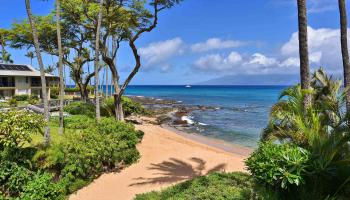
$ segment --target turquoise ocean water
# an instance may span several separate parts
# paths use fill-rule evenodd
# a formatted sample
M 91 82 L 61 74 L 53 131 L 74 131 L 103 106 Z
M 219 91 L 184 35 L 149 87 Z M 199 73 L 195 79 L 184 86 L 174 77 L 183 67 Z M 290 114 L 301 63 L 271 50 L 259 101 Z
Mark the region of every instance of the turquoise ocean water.
M 193 105 L 202 105 L 219 107 L 219 110 L 196 111 L 190 114 L 189 118 L 196 123 L 189 129 L 203 135 L 250 147 L 256 147 L 261 131 L 265 126 L 268 120 L 268 117 L 271 106 L 276 102 L 279 94 L 286 86 L 193 86 L 189 89 L 184 86 L 129 86 L 126 91 L 126 95 L 130 95 L 150 97 L 180 101 L 184 104 Z

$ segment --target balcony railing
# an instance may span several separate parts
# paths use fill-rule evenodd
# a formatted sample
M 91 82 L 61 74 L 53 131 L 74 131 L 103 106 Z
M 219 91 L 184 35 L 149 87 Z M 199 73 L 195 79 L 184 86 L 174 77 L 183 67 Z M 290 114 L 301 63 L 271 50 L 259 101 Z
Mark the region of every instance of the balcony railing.
M 15 82 L 0 82 L 0 87 L 15 87 Z

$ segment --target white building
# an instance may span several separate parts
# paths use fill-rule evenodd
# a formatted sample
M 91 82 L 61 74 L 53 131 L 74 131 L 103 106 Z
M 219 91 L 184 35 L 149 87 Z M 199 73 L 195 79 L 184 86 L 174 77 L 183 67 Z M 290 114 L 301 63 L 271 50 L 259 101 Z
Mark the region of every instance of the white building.
M 10 98 L 15 95 L 36 95 L 41 97 L 41 83 L 40 72 L 29 65 L 7 64 L 0 63 L 0 98 L 2 97 L 6 98 Z M 58 86 L 59 81 L 59 77 L 50 74 L 46 74 L 46 80 L 48 96 L 50 96 L 50 86 Z

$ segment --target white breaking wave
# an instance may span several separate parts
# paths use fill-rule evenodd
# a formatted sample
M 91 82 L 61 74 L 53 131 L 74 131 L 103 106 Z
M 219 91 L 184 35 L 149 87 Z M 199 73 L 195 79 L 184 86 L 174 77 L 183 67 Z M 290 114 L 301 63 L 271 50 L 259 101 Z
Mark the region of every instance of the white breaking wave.
M 182 116 L 181 119 L 183 121 L 185 121 L 189 124 L 194 124 L 194 122 L 190 117 L 186 116 Z

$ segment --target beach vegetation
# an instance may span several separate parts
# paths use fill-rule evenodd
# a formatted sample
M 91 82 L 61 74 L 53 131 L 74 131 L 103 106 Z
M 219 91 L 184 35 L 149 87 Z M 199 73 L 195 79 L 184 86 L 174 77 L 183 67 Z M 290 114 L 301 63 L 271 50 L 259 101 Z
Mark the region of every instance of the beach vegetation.
M 255 179 L 265 184 L 271 186 L 271 189 L 279 193 L 283 198 L 290 199 L 315 199 L 336 198 L 340 199 L 348 195 L 349 182 L 350 178 L 350 155 L 349 144 L 350 138 L 349 134 L 350 130 L 347 121 L 349 116 L 344 109 L 345 99 L 345 90 L 341 90 L 341 81 L 332 79 L 321 68 L 313 74 L 310 90 L 304 90 L 298 85 L 288 88 L 282 92 L 278 102 L 272 108 L 268 125 L 262 135 L 262 142 L 259 147 L 246 162 L 250 171 Z M 289 145 L 299 149 L 300 153 L 286 152 L 282 158 L 292 162 L 294 158 L 294 166 L 291 166 L 286 163 L 281 164 L 282 169 L 289 169 L 278 176 L 274 176 L 274 181 L 268 176 L 263 176 L 262 172 L 266 172 L 273 168 L 268 165 L 255 163 L 267 160 L 274 161 L 277 154 L 267 154 L 266 147 L 270 146 L 277 149 L 283 149 L 285 145 Z M 288 180 L 289 184 L 293 184 L 298 187 L 281 187 L 280 176 L 295 175 L 292 179 Z M 303 107 L 303 101 L 306 94 L 311 95 L 312 103 L 305 113 Z M 304 155 L 301 159 L 297 159 L 302 151 Z M 291 172 L 290 170 L 298 170 L 297 174 Z M 299 179 L 297 183 L 294 181 Z
M 273 200 L 277 199 L 274 194 L 264 189 L 259 187 L 255 182 L 253 178 L 249 174 L 240 172 L 234 172 L 232 173 L 213 173 L 206 176 L 201 176 L 170 187 L 158 192 L 152 192 L 141 194 L 136 195 L 135 200 L 176 200 L 199 199 L 215 199 L 222 200 L 226 199 L 245 200 L 251 200 L 260 199 Z
M 40 200 L 49 199 L 63 199 L 69 194 L 86 185 L 103 172 L 118 170 L 133 163 L 138 161 L 140 155 L 136 147 L 143 137 L 143 133 L 136 130 L 133 125 L 122 122 L 118 122 L 113 118 L 104 118 L 98 123 L 92 118 L 80 115 L 68 116 L 65 121 L 65 131 L 63 135 L 58 134 L 58 130 L 59 124 L 58 120 L 52 120 L 50 125 L 53 135 L 54 140 L 48 145 L 42 145 L 43 129 L 45 125 L 45 121 L 42 116 L 28 111 L 18 111 L 13 110 L 0 113 L 0 185 L 1 183 L 0 192 L 3 198 L 36 199 Z

